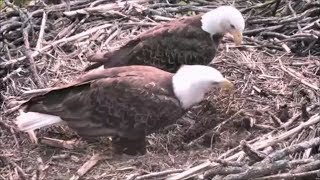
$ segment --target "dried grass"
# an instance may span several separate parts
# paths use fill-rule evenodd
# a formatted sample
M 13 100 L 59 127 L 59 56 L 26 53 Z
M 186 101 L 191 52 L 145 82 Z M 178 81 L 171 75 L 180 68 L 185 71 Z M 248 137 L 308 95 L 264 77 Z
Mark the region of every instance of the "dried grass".
M 0 126 L 0 178 L 5 179 L 75 179 L 79 178 L 78 169 L 96 153 L 104 158 L 81 178 L 86 179 L 147 179 L 145 174 L 174 170 L 160 174 L 149 174 L 149 179 L 162 179 L 175 173 L 172 179 L 191 176 L 198 180 L 201 175 L 218 179 L 240 179 L 246 177 L 245 172 L 249 172 L 256 167 L 266 167 L 270 164 L 280 168 L 284 172 L 297 169 L 302 164 L 306 165 L 318 159 L 317 148 L 303 148 L 298 152 L 293 150 L 286 158 L 280 158 L 284 162 L 272 162 L 258 161 L 253 158 L 254 150 L 269 155 L 299 143 L 305 143 L 318 137 L 318 123 L 297 129 L 302 122 L 319 113 L 320 93 L 315 87 L 320 87 L 320 59 L 317 55 L 318 42 L 309 48 L 309 40 L 301 40 L 288 45 L 290 49 L 299 45 L 305 51 L 314 55 L 299 57 L 292 53 L 285 53 L 281 43 L 275 43 L 257 33 L 251 38 L 247 37 L 243 47 L 234 47 L 229 39 L 225 38 L 214 61 L 213 66 L 220 70 L 225 76 L 235 83 L 236 88 L 232 95 L 214 96 L 218 91 L 213 91 L 206 102 L 195 108 L 176 124 L 148 137 L 148 154 L 139 157 L 117 156 L 110 155 L 110 145 L 108 139 L 102 138 L 97 142 L 83 142 L 82 146 L 71 150 L 51 147 L 46 145 L 32 145 L 25 133 L 17 132 L 13 124 L 16 112 L 11 109 L 17 104 L 24 92 L 39 88 L 39 84 L 32 77 L 29 61 L 25 58 L 23 37 L 10 41 L 6 33 L 17 33 L 22 31 L 18 27 L 1 35 L 2 41 L 1 60 L 2 98 Z M 65 12 L 65 16 L 60 16 L 67 6 L 63 4 L 51 5 L 44 9 L 47 13 L 51 10 L 46 21 L 47 28 L 41 41 L 37 32 L 28 39 L 31 47 L 35 47 L 39 38 L 41 46 L 37 50 L 29 49 L 37 67 L 36 72 L 46 88 L 68 83 L 79 75 L 86 65 L 86 54 L 99 49 L 106 51 L 114 49 L 147 28 L 167 19 L 197 12 L 202 12 L 220 4 L 201 0 L 193 1 L 194 5 L 168 4 L 164 1 L 148 4 L 141 2 L 122 4 L 114 4 L 103 1 L 83 1 L 71 1 L 71 12 Z M 265 3 L 240 1 L 236 3 L 248 17 L 250 13 L 260 15 L 259 20 L 268 19 L 277 1 Z M 66 140 L 78 139 L 77 135 L 66 127 L 52 127 L 36 132 L 39 137 L 49 137 Z M 110 10 L 99 11 L 93 7 L 87 10 L 89 15 L 73 15 L 75 9 L 87 8 L 91 5 L 99 2 Z M 35 11 L 35 7 L 29 6 L 27 10 L 35 16 L 31 21 L 41 29 L 42 9 Z M 267 173 L 258 171 L 251 178 L 272 175 L 279 171 L 271 171 Z M 2 10 L 1 23 L 16 16 L 9 16 L 7 10 Z M 315 16 L 310 16 L 309 20 L 301 23 L 304 27 L 315 20 Z M 239 143 L 244 140 L 248 142 L 249 152 Z M 280 29 L 275 31 L 288 35 L 289 29 Z M 304 169 L 298 172 L 310 172 L 319 167 Z M 257 27 L 249 23 L 248 31 L 254 31 Z M 316 25 L 310 27 L 315 31 L 319 31 Z M 279 12 L 285 7 L 281 1 Z M 295 9 L 299 13 L 303 13 L 302 9 Z M 275 141 L 275 137 L 280 137 L 279 142 Z M 293 30 L 299 29 L 296 24 Z M 246 156 L 241 155 L 245 150 Z M 224 158 L 228 162 L 221 162 Z M 237 167 L 234 163 L 241 163 Z M 288 15 L 284 14 L 280 19 Z

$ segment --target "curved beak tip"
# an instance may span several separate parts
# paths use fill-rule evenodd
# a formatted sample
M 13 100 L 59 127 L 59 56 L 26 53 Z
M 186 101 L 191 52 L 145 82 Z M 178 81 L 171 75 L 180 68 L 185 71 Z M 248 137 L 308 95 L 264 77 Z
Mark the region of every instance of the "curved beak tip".
M 242 44 L 243 37 L 242 32 L 238 31 L 236 31 L 232 33 L 234 40 L 234 41 L 237 46 Z
M 225 90 L 232 90 L 234 88 L 234 84 L 230 81 L 226 79 L 221 83 L 221 86 L 224 91 Z

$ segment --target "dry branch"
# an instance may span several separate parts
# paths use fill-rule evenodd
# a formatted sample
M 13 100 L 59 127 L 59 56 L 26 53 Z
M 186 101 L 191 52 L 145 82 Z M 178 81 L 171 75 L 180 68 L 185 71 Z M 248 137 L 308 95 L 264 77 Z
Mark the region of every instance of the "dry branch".
M 79 143 L 76 141 L 72 140 L 68 141 L 57 139 L 49 138 L 45 137 L 40 139 L 40 143 L 48 145 L 54 147 L 69 149 L 74 149 L 79 146 Z
M 251 179 L 264 176 L 265 175 L 272 174 L 280 170 L 283 170 L 289 167 L 288 162 L 287 160 L 280 160 L 270 164 L 262 164 L 258 166 L 254 166 L 250 167 L 244 172 L 236 174 L 231 174 L 222 179 L 224 180 L 242 180 Z
M 11 159 L 11 158 L 4 156 L 1 155 L 0 158 L 3 162 L 4 160 L 6 164 L 8 164 L 17 170 L 19 174 L 21 179 L 26 180 L 28 179 L 28 176 L 24 171 L 17 163 L 12 160 Z
M 289 179 L 295 177 L 306 177 L 318 173 L 320 163 L 313 150 L 318 145 L 317 130 L 319 125 L 318 102 L 319 89 L 318 85 L 319 67 L 319 61 L 299 58 L 284 62 L 287 57 L 281 55 L 282 60 L 269 62 L 261 56 L 257 60 L 250 56 L 245 59 L 251 60 L 245 62 L 251 65 L 249 70 L 244 66 L 239 66 L 242 60 L 235 57 L 237 63 L 230 62 L 232 54 L 237 50 L 249 49 L 256 54 L 262 51 L 273 54 L 279 51 L 285 51 L 291 55 L 319 55 L 320 22 L 318 15 L 320 11 L 320 3 L 315 1 L 305 4 L 299 4 L 306 2 L 273 0 L 264 3 L 237 1 L 236 4 L 246 16 L 246 28 L 244 34 L 244 45 L 240 47 L 233 47 L 232 51 L 226 52 L 222 51 L 217 64 L 226 75 L 234 79 L 238 87 L 243 87 L 241 95 L 233 100 L 223 112 L 232 112 L 224 117 L 218 126 L 210 127 L 183 146 L 187 151 L 197 145 L 202 145 L 208 136 L 214 133 L 219 135 L 229 131 L 229 127 L 245 114 L 248 118 L 258 120 L 247 132 L 255 137 L 248 141 L 246 136 L 241 144 L 232 144 L 233 148 L 218 156 L 215 151 L 223 152 L 226 148 L 217 142 L 218 146 L 211 140 L 211 144 L 210 155 L 198 155 L 202 159 L 211 159 L 201 164 L 189 167 L 191 160 L 185 165 L 176 160 L 174 156 L 170 154 L 170 163 L 156 164 L 163 170 L 164 166 L 170 170 L 150 173 L 144 168 L 150 166 L 145 157 L 131 158 L 136 168 L 130 174 L 129 179 L 181 179 L 201 177 L 213 179 L 247 179 L 257 177 L 257 179 Z M 168 21 L 180 16 L 184 16 L 206 12 L 221 4 L 204 0 L 193 0 L 184 5 L 170 0 L 151 1 L 147 0 L 133 0 L 125 2 L 112 2 L 105 0 L 92 1 L 88 0 L 73 1 L 70 4 L 70 10 L 66 11 L 67 3 L 52 5 L 37 4 L 32 8 L 21 8 L 14 6 L 6 1 L 12 11 L 7 13 L 0 12 L 0 50 L 0 78 L 6 85 L 0 97 L 6 100 L 26 92 L 22 99 L 44 92 L 51 88 L 39 89 L 34 85 L 43 83 L 51 87 L 58 85 L 68 76 L 74 76 L 79 70 L 78 64 L 84 65 L 86 60 L 83 56 L 89 51 L 100 49 L 104 51 L 109 51 L 123 44 L 122 40 L 132 38 L 147 26 L 154 26 L 164 21 Z M 299 110 L 301 102 L 295 95 L 295 89 L 287 87 L 290 83 L 291 76 L 313 93 L 302 98 L 312 99 Z M 75 148 L 76 144 L 56 139 L 45 138 L 41 141 L 50 146 L 59 147 L 68 156 L 62 156 L 63 160 L 68 161 L 69 154 L 75 152 L 67 150 Z M 280 118 L 275 116 L 274 107 L 278 100 L 290 104 L 289 111 L 293 115 L 287 122 L 282 123 Z M 77 179 L 82 178 L 101 159 L 94 155 L 72 178 Z M 123 172 L 113 171 L 115 164 L 109 165 L 100 177 L 88 175 L 88 179 L 113 178 Z M 20 137 L 15 136 L 15 130 L 6 122 L 11 122 L 12 117 L 8 115 L 9 121 L 0 121 L 0 126 L 12 133 L 15 145 L 22 141 Z M 13 164 L 9 164 L 20 176 L 28 178 L 29 169 L 24 170 L 25 166 L 17 167 Z M 263 96 L 253 97 L 247 93 L 247 89 L 253 89 Z M 42 172 L 43 164 L 34 166 L 36 171 L 45 176 L 46 172 Z M 271 127 L 266 120 L 271 116 L 277 128 Z M 13 112 L 17 107 L 8 110 L 8 103 L 4 102 L 4 112 Z M 26 77 L 25 68 L 29 68 L 33 78 Z M 178 137 L 169 133 L 164 136 L 171 140 Z M 171 150 L 167 145 L 160 143 L 169 154 Z M 275 88 L 271 80 L 283 83 Z M 159 155 L 151 151 L 146 157 Z M 180 135 L 182 130 L 178 128 L 173 131 Z M 263 131 L 263 134 L 257 134 L 251 130 Z M 52 156 L 51 160 L 56 160 L 61 157 Z M 176 169 L 177 161 L 182 169 Z M 282 76 L 282 71 L 289 76 Z M 142 162 L 144 166 L 135 165 Z M 244 87 L 241 81 L 246 80 Z M 213 119 L 220 116 L 216 113 Z M 33 176 L 41 179 L 41 175 Z M 237 134 L 232 134 L 230 140 Z M 261 114 L 255 116 L 256 111 Z M 245 131 L 239 128 L 238 132 Z M 18 157 L 20 153 L 14 152 Z M 267 81 L 259 81 L 260 78 Z M 241 136 L 234 138 L 238 140 Z M 234 108 L 233 103 L 238 107 Z M 307 130 L 312 127 L 312 131 Z
M 180 169 L 176 169 L 172 170 L 169 170 L 158 172 L 148 174 L 144 175 L 138 176 L 135 178 L 133 179 L 136 180 L 141 180 L 152 179 L 159 178 L 173 174 L 182 172 L 184 170 Z
M 95 7 L 91 7 L 83 9 L 76 10 L 74 11 L 64 12 L 64 15 L 69 16 L 74 16 L 80 14 L 88 14 L 96 12 L 104 12 L 112 10 L 119 10 L 125 6 L 126 5 L 132 4 L 135 3 L 143 3 L 151 1 L 149 0 L 130 0 L 130 1 L 115 3 L 108 4 L 104 5 L 102 5 Z
M 298 144 L 295 144 L 291 146 L 285 148 L 281 150 L 275 152 L 271 154 L 265 159 L 260 163 L 270 162 L 273 162 L 283 158 L 284 157 L 290 154 L 297 153 L 295 152 L 306 150 L 306 149 L 314 147 L 320 144 L 320 137 L 312 139 L 311 140 L 302 142 Z
M 297 75 L 294 75 L 298 73 L 296 72 L 295 72 L 291 69 L 289 69 L 285 67 L 284 66 L 282 63 L 282 62 L 279 58 L 279 63 L 282 70 L 289 74 L 291 76 L 298 80 L 302 83 L 311 88 L 318 91 L 319 89 L 319 87 L 308 82 L 307 81 L 305 78 L 298 77 Z
M 319 114 L 315 114 L 315 115 L 311 117 L 308 121 L 304 122 L 303 122 L 298 126 L 277 136 L 263 141 L 259 141 L 255 143 L 254 142 L 251 146 L 257 150 L 260 149 L 265 148 L 269 146 L 271 146 L 277 143 L 286 139 L 299 132 L 303 129 L 312 125 L 320 122 L 320 118 Z M 227 160 L 233 160 L 237 158 L 243 154 L 243 152 L 239 152 L 227 158 Z
M 112 26 L 112 24 L 103 24 L 105 25 L 98 26 L 81 33 L 67 38 L 63 38 L 53 42 L 46 46 L 42 48 L 38 51 L 32 51 L 34 52 L 30 54 L 30 57 L 33 58 L 39 55 L 52 47 L 56 46 L 61 43 L 65 43 L 69 42 L 74 41 L 82 37 L 87 36 L 99 30 L 107 28 Z M 24 60 L 25 58 L 26 60 L 26 56 L 23 56 L 17 59 L 13 59 L 4 63 L 0 64 L 0 66 L 5 67 L 9 66 L 16 63 Z
M 259 161 L 263 160 L 266 156 L 266 155 L 260 152 L 253 149 L 246 141 L 242 140 L 240 143 L 240 145 L 242 149 L 246 154 L 247 156 L 248 154 L 248 157 L 254 161 Z
M 103 159 L 100 154 L 96 154 L 94 155 L 86 162 L 81 166 L 77 172 L 77 174 L 72 176 L 70 179 L 71 180 L 77 180 L 83 176 L 89 171 L 101 160 L 103 160 Z
M 290 127 L 288 126 L 291 126 L 293 122 L 297 120 L 302 114 L 303 113 L 296 115 L 292 117 L 285 123 L 281 126 L 281 128 L 285 128 L 286 129 Z M 314 104 L 312 105 L 306 109 L 307 111 L 308 112 L 309 112 L 318 107 L 319 107 L 319 104 Z
M 277 151 L 270 155 L 262 161 L 255 166 L 249 167 L 250 170 L 247 170 L 243 173 L 235 175 L 230 175 L 225 178 L 227 179 L 245 179 L 249 177 L 259 177 L 270 174 L 270 173 L 275 171 L 279 168 L 286 168 L 288 165 L 288 161 L 281 161 L 280 159 L 287 155 L 292 153 L 310 148 L 320 144 L 320 138 L 314 138 L 314 139 L 299 144 L 293 145 L 289 147 L 279 151 Z M 266 141 L 259 141 L 250 145 L 257 149 L 261 149 L 274 144 L 289 137 L 293 134 L 298 132 L 302 129 L 316 123 L 320 121 L 320 117 L 319 114 L 316 114 L 310 118 L 307 122 L 301 124 L 295 128 L 285 133 Z M 206 168 L 218 168 L 218 164 L 211 164 L 208 162 L 206 162 L 191 169 L 195 169 L 198 171 L 186 171 L 177 175 L 177 179 L 181 179 L 195 174 L 195 172 L 202 171 Z M 228 160 L 233 160 L 241 156 L 244 152 L 240 152 L 226 158 Z M 217 170 L 212 170 L 212 173 L 217 173 L 219 169 Z M 265 167 L 269 167 L 265 169 L 260 171 L 258 170 Z M 209 170 L 207 175 L 212 175 Z M 229 171 L 231 172 L 237 171 L 233 169 Z M 273 163 L 278 160 L 279 164 Z M 254 176 L 251 174 L 257 174 Z M 259 158 L 260 159 L 263 157 Z
M 307 164 L 302 165 L 291 171 L 289 172 L 294 173 L 301 173 L 314 170 L 320 169 L 320 160 L 314 160 L 314 161 Z
M 218 175 L 223 175 L 236 174 L 241 173 L 245 171 L 245 168 L 241 167 L 232 167 L 216 166 L 218 167 L 213 167 L 213 168 L 209 170 L 204 173 L 204 177 L 207 178 L 212 177 Z
M 20 67 L 16 69 L 8 74 L 4 77 L 2 79 L 0 82 L 3 83 L 7 81 L 14 76 L 20 74 L 18 73 L 22 72 L 22 68 Z
M 253 179 L 256 180 L 275 180 L 280 179 L 282 180 L 287 179 L 291 179 L 307 177 L 313 175 L 318 175 L 320 172 L 320 170 L 313 170 L 315 171 L 310 171 L 299 173 L 284 173 L 275 175 L 267 176 Z
M 211 168 L 209 167 L 213 165 L 217 165 L 219 164 L 212 162 L 208 161 L 199 165 L 189 169 L 177 175 L 167 178 L 165 179 L 168 180 L 179 180 L 184 179 L 191 176 L 192 174 L 192 176 L 196 174 L 197 172 L 207 170 L 205 169 Z
M 43 13 L 41 25 L 39 33 L 39 35 L 36 47 L 36 51 L 40 49 L 41 49 L 43 41 L 44 31 L 47 19 L 47 14 L 44 10 Z

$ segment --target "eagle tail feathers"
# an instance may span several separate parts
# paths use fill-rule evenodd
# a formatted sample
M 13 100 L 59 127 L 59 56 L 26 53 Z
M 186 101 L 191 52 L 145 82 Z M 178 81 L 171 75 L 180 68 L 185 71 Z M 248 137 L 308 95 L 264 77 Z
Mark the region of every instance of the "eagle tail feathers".
M 40 128 L 45 127 L 63 122 L 61 118 L 58 116 L 57 116 L 46 114 L 35 112 L 20 112 L 20 115 L 16 118 L 16 122 L 15 122 L 17 125 L 19 130 L 26 132 L 32 131 Z

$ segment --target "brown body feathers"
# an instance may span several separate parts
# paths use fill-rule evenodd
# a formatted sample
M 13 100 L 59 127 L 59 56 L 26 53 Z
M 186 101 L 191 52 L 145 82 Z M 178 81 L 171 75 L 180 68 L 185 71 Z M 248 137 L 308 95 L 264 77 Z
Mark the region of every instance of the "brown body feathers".
M 191 65 L 196 64 L 206 65 L 210 63 L 214 57 L 218 46 L 223 36 L 222 34 L 217 34 L 212 36 L 208 33 L 202 30 L 201 25 L 201 15 L 179 19 L 162 24 L 161 24 L 142 33 L 117 50 L 105 53 L 97 53 L 89 57 L 88 60 L 96 63 L 88 66 L 85 70 L 86 71 L 96 68 L 102 65 L 106 68 L 128 65 L 147 65 L 156 67 L 169 72 L 176 72 L 180 65 L 185 64 Z

